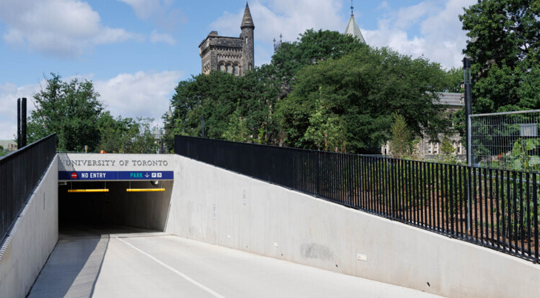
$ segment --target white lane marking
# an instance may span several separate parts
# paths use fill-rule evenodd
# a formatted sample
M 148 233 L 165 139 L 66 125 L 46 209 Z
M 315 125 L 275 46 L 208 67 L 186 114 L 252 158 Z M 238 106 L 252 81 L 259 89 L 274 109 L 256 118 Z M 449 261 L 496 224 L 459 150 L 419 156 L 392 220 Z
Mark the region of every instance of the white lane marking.
M 145 255 L 159 264 L 173 272 L 188 281 L 217 298 L 225 298 L 225 297 L 208 288 L 205 286 L 194 280 L 185 274 L 171 267 L 149 254 L 136 247 L 128 242 L 118 238 L 119 237 L 115 236 L 116 239 L 128 245 L 139 252 Z

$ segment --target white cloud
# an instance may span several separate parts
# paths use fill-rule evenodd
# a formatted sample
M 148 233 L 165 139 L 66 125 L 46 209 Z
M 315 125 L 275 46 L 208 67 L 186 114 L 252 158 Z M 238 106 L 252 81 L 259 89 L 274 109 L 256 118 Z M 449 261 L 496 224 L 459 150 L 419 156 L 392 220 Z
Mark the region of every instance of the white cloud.
M 380 10 L 385 10 L 390 9 L 390 6 L 387 1 L 382 1 L 380 5 L 376 8 Z
M 40 91 L 40 84 L 36 84 L 19 87 L 11 83 L 7 83 L 0 86 L 0 139 L 4 140 L 9 139 L 13 139 L 17 131 L 17 98 L 27 97 L 27 114 L 30 115 L 30 113 L 34 108 L 32 95 Z
M 102 24 L 99 14 L 87 3 L 80 0 L 1 0 L 0 5 L 0 20 L 7 25 L 7 31 L 3 36 L 4 42 L 16 46 L 27 47 L 35 51 L 50 55 L 65 57 L 75 57 L 81 55 L 87 49 L 99 44 L 120 42 L 132 39 L 142 39 L 139 35 L 125 31 L 124 29 L 110 28 Z
M 118 116 L 135 118 L 137 117 L 154 118 L 155 123 L 162 123 L 161 116 L 168 110 L 170 99 L 175 88 L 182 77 L 184 73 L 177 71 L 166 71 L 159 73 L 150 73 L 141 71 L 134 74 L 121 74 L 107 81 L 94 81 L 95 90 L 100 94 L 100 99 L 113 116 Z
M 388 18 L 379 19 L 378 30 L 361 30 L 370 45 L 379 47 L 388 46 L 402 54 L 418 57 L 423 55 L 431 61 L 440 63 L 444 68 L 460 67 L 463 56 L 461 52 L 466 45 L 467 38 L 458 17 L 463 12 L 463 8 L 475 4 L 477 0 L 447 0 L 443 7 L 436 2 L 426 1 L 414 6 L 402 8 L 396 12 L 390 13 Z M 420 26 L 420 33 L 416 35 L 408 33 L 413 26 Z
M 337 0 L 299 0 L 295 1 L 285 0 L 255 0 L 249 4 L 256 28 L 255 33 L 255 37 L 256 41 L 271 45 L 274 38 L 278 39 L 280 34 L 283 34 L 284 41 L 292 41 L 296 40 L 299 34 L 304 32 L 308 29 L 317 29 L 344 31 L 346 25 L 346 21 L 341 14 L 341 10 L 343 1 Z M 219 18 L 209 25 L 209 32 L 216 29 L 221 35 L 234 36 L 240 35 L 240 27 L 244 11 L 244 6 L 242 8 L 233 13 L 226 12 Z
M 171 8 L 174 0 L 116 0 L 130 5 L 139 19 L 147 21 L 151 21 L 167 31 L 173 31 L 182 23 L 187 22 L 187 18 L 183 14 L 181 10 Z
M 154 118 L 154 125 L 162 125 L 161 116 L 168 110 L 170 99 L 177 84 L 184 75 L 179 71 L 166 71 L 157 73 L 140 72 L 133 74 L 121 74 L 109 80 L 93 80 L 95 89 L 100 95 L 99 99 L 104 105 L 115 117 L 120 115 L 124 118 L 129 117 L 134 118 L 139 117 Z M 10 83 L 0 85 L 0 128 L 0 139 L 12 139 L 16 132 L 17 98 L 27 97 L 28 101 L 28 116 L 35 109 L 32 96 L 47 85 L 44 80 L 39 83 L 19 87 Z M 90 74 L 76 77 L 81 80 L 91 79 L 94 75 Z M 75 77 L 63 78 L 64 81 L 70 81 Z
M 170 34 L 166 33 L 160 33 L 155 30 L 151 32 L 150 39 L 153 44 L 154 43 L 162 42 L 165 43 L 172 45 L 173 45 L 177 42 L 175 40 Z
M 448 68 L 461 66 L 462 55 L 461 51 L 465 47 L 467 38 L 458 17 L 463 11 L 462 7 L 467 7 L 476 3 L 476 0 L 443 0 L 437 1 L 427 0 L 414 5 L 393 9 L 386 0 L 382 2 L 376 10 L 384 10 L 384 14 L 378 21 L 378 27 L 375 31 L 360 28 L 368 44 L 377 47 L 388 46 L 402 54 L 417 57 L 423 56 Z M 256 0 L 249 3 L 256 28 L 255 33 L 255 38 L 258 45 L 256 49 L 256 64 L 268 63 L 273 38 L 279 39 L 279 35 L 283 34 L 283 41 L 295 41 L 299 34 L 310 28 L 327 30 L 344 31 L 348 17 L 341 13 L 343 1 L 335 0 Z M 226 12 L 219 18 L 209 25 L 209 32 L 216 29 L 221 35 L 230 36 L 238 36 L 240 32 L 240 26 L 244 10 L 244 7 L 234 12 Z M 357 9 L 355 15 L 358 20 L 362 19 L 361 12 Z

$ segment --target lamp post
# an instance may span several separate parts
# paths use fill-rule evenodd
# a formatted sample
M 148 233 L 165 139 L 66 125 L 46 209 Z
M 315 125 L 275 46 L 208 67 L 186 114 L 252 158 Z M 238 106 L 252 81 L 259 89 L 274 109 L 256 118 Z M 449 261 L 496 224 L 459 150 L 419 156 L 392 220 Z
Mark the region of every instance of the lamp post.
M 465 57 L 463 60 L 464 82 L 465 94 L 465 108 L 467 139 L 467 162 L 469 166 L 472 166 L 472 154 L 471 133 L 472 128 L 471 125 L 471 121 L 470 116 L 472 113 L 472 100 L 471 77 L 471 64 L 469 58 Z
M 467 155 L 467 163 L 470 168 L 472 165 L 472 155 L 471 132 L 471 118 L 470 116 L 472 112 L 472 101 L 471 78 L 471 64 L 469 58 L 465 57 L 463 60 L 464 82 L 465 94 L 465 113 L 466 121 Z M 471 217 L 470 215 L 472 206 L 471 205 L 471 191 L 470 182 L 467 178 L 467 227 L 469 232 L 471 229 Z M 468 169 L 471 170 L 471 168 Z

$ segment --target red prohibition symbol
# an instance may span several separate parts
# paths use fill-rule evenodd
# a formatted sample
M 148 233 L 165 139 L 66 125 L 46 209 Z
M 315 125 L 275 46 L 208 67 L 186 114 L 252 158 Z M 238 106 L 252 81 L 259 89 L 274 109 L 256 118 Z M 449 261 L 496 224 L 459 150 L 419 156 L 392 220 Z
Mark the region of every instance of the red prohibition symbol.
M 75 172 L 74 171 L 71 175 L 72 180 L 73 179 L 77 179 L 78 177 L 77 173 Z

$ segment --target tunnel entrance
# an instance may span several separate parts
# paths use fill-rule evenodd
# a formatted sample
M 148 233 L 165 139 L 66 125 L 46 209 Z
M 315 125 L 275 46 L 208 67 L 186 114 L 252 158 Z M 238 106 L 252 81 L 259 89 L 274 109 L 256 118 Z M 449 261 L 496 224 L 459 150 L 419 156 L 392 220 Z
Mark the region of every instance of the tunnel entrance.
M 173 181 L 91 181 L 87 182 L 73 181 L 59 183 L 59 233 L 65 236 L 73 235 L 77 236 L 128 233 L 134 233 L 164 231 L 169 211 Z M 109 192 L 69 192 L 76 190 L 90 190 L 99 191 L 105 189 Z M 135 189 L 139 192 L 128 192 L 127 189 Z M 163 189 L 165 191 L 154 191 Z

